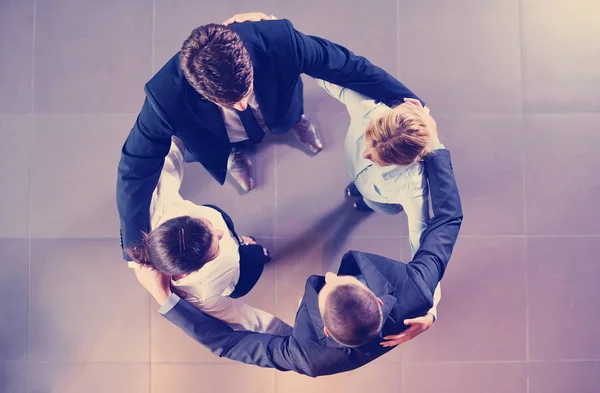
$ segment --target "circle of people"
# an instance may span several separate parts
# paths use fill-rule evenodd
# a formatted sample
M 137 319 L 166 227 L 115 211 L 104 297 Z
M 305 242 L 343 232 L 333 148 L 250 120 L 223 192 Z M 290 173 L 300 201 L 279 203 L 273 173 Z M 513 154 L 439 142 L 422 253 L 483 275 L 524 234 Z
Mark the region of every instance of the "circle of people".
M 441 297 L 440 283 L 448 263 L 462 223 L 462 210 L 449 152 L 439 140 L 436 124 L 426 103 L 390 74 L 342 46 L 325 39 L 300 33 L 290 21 L 262 13 L 238 14 L 221 24 L 208 24 L 195 28 L 179 50 L 145 85 L 146 100 L 124 144 L 118 169 L 117 196 L 123 255 L 142 286 L 158 301 L 160 314 L 215 355 L 250 364 L 317 377 L 357 369 L 429 329 L 437 318 L 437 305 Z M 350 183 L 345 191 L 357 211 L 407 215 L 411 261 L 407 263 L 352 249 L 343 255 L 338 271 L 308 277 L 293 327 L 269 313 L 246 304 L 242 298 L 255 286 L 272 255 L 251 236 L 237 235 L 232 218 L 216 205 L 198 205 L 180 196 L 184 162 L 199 162 L 221 186 L 228 174 L 247 193 L 254 188 L 252 166 L 245 149 L 260 142 L 267 133 L 282 134 L 292 131 L 309 152 L 316 155 L 324 148 L 314 123 L 304 114 L 302 73 L 312 77 L 325 92 L 345 105 L 351 120 L 344 144 L 345 157 Z

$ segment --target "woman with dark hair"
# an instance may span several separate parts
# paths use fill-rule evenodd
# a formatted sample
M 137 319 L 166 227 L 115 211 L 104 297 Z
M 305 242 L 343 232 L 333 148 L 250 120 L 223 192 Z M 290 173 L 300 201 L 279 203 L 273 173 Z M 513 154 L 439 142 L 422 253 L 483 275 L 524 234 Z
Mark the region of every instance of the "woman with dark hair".
M 257 244 L 252 237 L 237 235 L 231 218 L 216 206 L 208 205 L 200 206 L 182 198 L 179 191 L 183 176 L 184 150 L 180 140 L 174 136 L 169 153 L 166 158 L 158 184 L 153 194 L 150 207 L 151 231 L 143 236 L 142 244 L 125 250 L 131 259 L 130 266 L 137 264 L 146 265 L 171 276 L 171 286 L 189 302 L 208 314 L 222 320 L 235 329 L 281 334 L 291 328 L 282 321 L 267 312 L 253 308 L 237 299 L 250 291 L 262 273 L 264 264 L 271 259 L 267 250 Z M 166 310 L 171 306 L 167 304 L 162 307 Z

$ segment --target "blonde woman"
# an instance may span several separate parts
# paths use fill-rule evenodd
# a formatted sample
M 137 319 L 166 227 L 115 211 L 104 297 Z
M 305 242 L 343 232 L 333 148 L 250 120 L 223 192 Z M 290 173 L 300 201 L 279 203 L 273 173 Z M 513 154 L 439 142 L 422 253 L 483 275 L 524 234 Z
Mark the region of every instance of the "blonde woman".
M 332 96 L 345 104 L 351 119 L 345 142 L 345 156 L 348 169 L 352 182 L 346 190 L 347 195 L 359 197 L 353 206 L 360 211 L 375 211 L 387 214 L 396 214 L 404 210 L 408 216 L 409 241 L 413 257 L 419 247 L 421 235 L 426 228 L 429 216 L 427 179 L 424 177 L 421 159 L 435 149 L 444 147 L 440 144 L 434 147 L 431 143 L 430 133 L 437 133 L 436 125 L 428 110 L 414 94 L 407 89 L 404 102 L 392 108 L 351 90 L 317 79 L 317 83 Z

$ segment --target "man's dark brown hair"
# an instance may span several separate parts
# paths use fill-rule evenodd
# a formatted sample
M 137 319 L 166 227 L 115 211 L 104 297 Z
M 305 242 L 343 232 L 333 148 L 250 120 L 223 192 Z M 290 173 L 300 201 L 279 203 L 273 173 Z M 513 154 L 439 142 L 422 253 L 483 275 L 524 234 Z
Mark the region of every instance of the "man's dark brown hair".
M 230 28 L 222 25 L 208 24 L 194 29 L 189 37 L 184 43 L 180 52 L 180 61 L 182 70 L 187 80 L 195 90 L 211 101 L 224 106 L 230 106 L 242 100 L 249 93 L 253 80 L 253 71 L 252 64 L 248 50 L 238 34 Z
M 325 301 L 325 308 L 323 311 L 323 319 L 324 325 L 332 338 L 340 344 L 350 347 L 359 347 L 373 340 L 378 334 L 382 327 L 383 319 L 381 306 L 375 294 L 364 288 L 354 285 L 340 285 L 333 290 L 327 297 Z

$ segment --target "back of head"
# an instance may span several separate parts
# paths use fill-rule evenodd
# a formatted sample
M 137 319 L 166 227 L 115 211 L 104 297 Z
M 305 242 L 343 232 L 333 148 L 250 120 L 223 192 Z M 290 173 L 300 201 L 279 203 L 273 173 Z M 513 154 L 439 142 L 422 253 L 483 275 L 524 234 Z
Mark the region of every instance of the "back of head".
M 188 216 L 182 216 L 174 218 L 163 223 L 148 234 L 144 234 L 142 244 L 126 250 L 129 256 L 138 263 L 150 266 L 169 275 L 188 274 L 200 269 L 207 261 L 213 241 L 213 234 L 204 222 Z
M 357 285 L 340 285 L 332 290 L 327 297 L 325 301 L 325 307 L 322 313 L 324 325 L 331 337 L 340 344 L 350 347 L 359 347 L 373 340 L 378 334 L 381 329 L 383 322 L 383 318 L 381 306 L 375 294 L 367 289 Z
M 187 80 L 194 89 L 211 101 L 225 106 L 229 106 L 242 100 L 249 92 L 253 79 L 253 69 L 249 53 L 239 35 L 229 27 L 215 24 L 209 24 L 195 28 L 184 43 L 180 52 L 180 61 L 182 70 Z
M 409 165 L 420 160 L 431 151 L 429 144 L 429 140 L 430 134 L 426 123 L 420 114 L 414 111 L 401 111 L 396 107 L 386 114 L 372 121 L 367 128 L 367 132 L 373 141 L 376 150 L 381 160 L 390 165 Z

